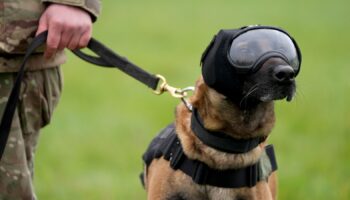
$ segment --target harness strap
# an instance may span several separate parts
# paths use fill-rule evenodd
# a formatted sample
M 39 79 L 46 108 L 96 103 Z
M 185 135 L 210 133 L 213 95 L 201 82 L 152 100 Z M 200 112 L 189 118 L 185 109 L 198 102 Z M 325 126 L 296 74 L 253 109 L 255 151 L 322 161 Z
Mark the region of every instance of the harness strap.
M 278 168 L 277 162 L 274 149 L 273 145 L 267 145 L 265 148 L 266 153 L 270 161 L 272 172 L 277 170 Z
M 251 187 L 255 186 L 258 182 L 267 178 L 266 176 L 277 170 L 277 165 L 275 156 L 273 146 L 269 145 L 265 147 L 266 154 L 271 165 L 270 171 L 264 176 L 261 171 L 261 161 L 253 165 L 241 169 L 219 170 L 211 168 L 201 161 L 189 159 L 184 153 L 180 142 L 177 136 L 174 125 L 173 124 L 164 129 L 168 132 L 171 131 L 171 134 L 167 134 L 167 138 L 162 141 L 163 143 L 156 150 L 154 149 L 150 152 L 146 152 L 143 157 L 147 165 L 149 166 L 151 162 L 151 157 L 156 158 L 162 157 L 159 153 L 159 148 L 164 159 L 169 161 L 171 168 L 175 170 L 179 170 L 191 177 L 194 182 L 201 185 L 209 185 L 219 187 L 228 188 Z M 147 155 L 152 154 L 154 155 Z
M 77 56 L 86 61 L 100 66 L 107 67 L 112 67 L 117 68 L 144 84 L 156 91 L 159 80 L 157 76 L 150 74 L 134 64 L 129 61 L 125 58 L 120 56 L 112 51 L 96 40 L 92 38 L 89 42 L 88 48 L 98 55 L 99 57 L 90 56 L 78 50 L 73 51 Z M 2 157 L 4 152 L 11 127 L 12 121 L 16 108 L 18 102 L 21 85 L 25 70 L 25 66 L 28 59 L 30 55 L 34 53 L 35 49 L 44 44 L 47 38 L 48 32 L 46 31 L 36 36 L 30 44 L 26 52 L 21 65 L 13 87 L 3 114 L 1 119 L 0 130 L 0 161 Z

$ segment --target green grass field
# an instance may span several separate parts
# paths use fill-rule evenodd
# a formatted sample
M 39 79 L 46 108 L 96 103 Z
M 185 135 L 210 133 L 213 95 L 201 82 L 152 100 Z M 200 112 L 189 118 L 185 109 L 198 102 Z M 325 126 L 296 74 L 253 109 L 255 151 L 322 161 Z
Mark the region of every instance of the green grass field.
M 234 28 L 249 24 L 260 24 L 280 26 L 289 31 L 297 40 L 303 53 L 303 60 L 301 72 L 297 79 L 298 83 L 298 96 L 292 103 L 280 102 L 276 104 L 277 122 L 269 141 L 275 145 L 279 164 L 279 199 L 313 199 L 318 200 L 341 199 L 345 200 L 350 199 L 350 110 L 350 68 L 349 64 L 350 50 L 349 1 L 343 0 L 328 1 L 322 0 L 269 1 L 198 0 L 184 1 L 150 0 L 146 1 L 128 0 L 104 0 L 103 5 L 103 12 L 95 26 L 94 37 L 150 72 L 162 74 L 174 85 L 181 87 L 192 85 L 200 74 L 199 61 L 201 54 L 215 33 L 222 28 Z M 159 130 L 174 119 L 174 108 L 180 102 L 167 95 L 156 96 L 146 87 L 116 70 L 99 68 L 86 63 L 69 54 L 69 62 L 63 67 L 65 84 L 62 97 L 51 124 L 43 130 L 36 158 L 36 172 L 35 179 L 36 189 L 39 199 L 58 200 L 77 199 L 97 200 L 106 199 L 137 200 L 146 198 L 146 194 L 141 186 L 138 176 L 142 169 L 141 156 L 149 143 Z

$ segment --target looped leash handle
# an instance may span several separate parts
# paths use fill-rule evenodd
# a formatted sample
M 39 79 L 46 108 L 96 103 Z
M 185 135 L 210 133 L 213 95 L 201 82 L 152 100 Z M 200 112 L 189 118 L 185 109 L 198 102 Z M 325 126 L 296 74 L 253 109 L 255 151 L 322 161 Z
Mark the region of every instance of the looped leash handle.
M 9 97 L 1 120 L 0 129 L 0 161 L 2 157 L 6 146 L 6 145 L 9 134 L 11 127 L 13 118 L 19 98 L 19 95 L 21 87 L 21 83 L 24 75 L 25 69 L 25 65 L 28 59 L 33 52 L 40 46 L 44 44 L 47 38 L 48 33 L 47 32 L 43 32 L 33 39 L 27 50 L 22 62 L 17 76 L 12 90 Z
M 77 56 L 86 61 L 99 66 L 107 67 L 111 67 L 111 64 L 110 64 L 104 60 L 100 57 L 93 56 L 86 54 L 80 50 L 72 50 L 73 53 Z

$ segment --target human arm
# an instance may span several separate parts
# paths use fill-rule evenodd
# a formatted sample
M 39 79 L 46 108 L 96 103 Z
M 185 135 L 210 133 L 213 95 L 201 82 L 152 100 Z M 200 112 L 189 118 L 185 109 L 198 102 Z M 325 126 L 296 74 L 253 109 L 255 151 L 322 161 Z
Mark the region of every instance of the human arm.
M 44 0 L 41 2 L 45 2 L 49 3 L 46 9 L 40 18 L 37 33 L 38 34 L 44 31 L 48 30 L 48 37 L 46 45 L 45 55 L 46 59 L 52 57 L 56 52 L 65 48 L 74 49 L 81 48 L 85 47 L 88 43 L 91 37 L 92 31 L 92 22 L 95 20 L 99 13 L 99 0 L 84 0 L 86 1 L 78 0 L 73 1 L 57 0 Z

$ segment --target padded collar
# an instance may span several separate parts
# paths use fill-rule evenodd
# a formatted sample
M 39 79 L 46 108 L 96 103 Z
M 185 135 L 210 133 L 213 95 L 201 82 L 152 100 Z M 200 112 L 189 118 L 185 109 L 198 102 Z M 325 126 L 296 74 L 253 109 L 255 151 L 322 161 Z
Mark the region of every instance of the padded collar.
M 198 111 L 195 108 L 192 113 L 191 124 L 191 129 L 200 140 L 205 144 L 213 148 L 224 152 L 231 153 L 244 153 L 248 152 L 258 146 L 262 142 L 267 138 L 264 137 L 255 138 L 247 139 L 236 139 L 229 136 L 225 133 L 221 132 L 216 132 L 205 129 L 203 122 L 199 115 Z

